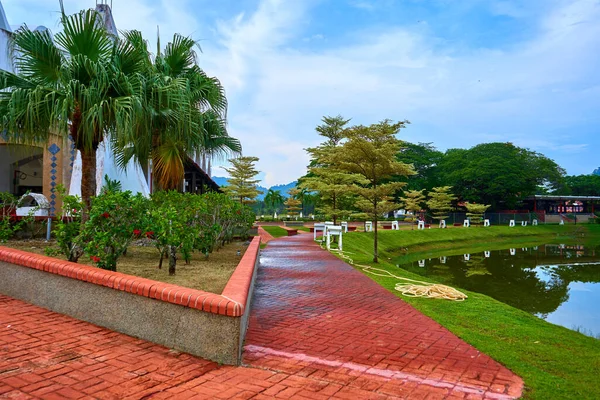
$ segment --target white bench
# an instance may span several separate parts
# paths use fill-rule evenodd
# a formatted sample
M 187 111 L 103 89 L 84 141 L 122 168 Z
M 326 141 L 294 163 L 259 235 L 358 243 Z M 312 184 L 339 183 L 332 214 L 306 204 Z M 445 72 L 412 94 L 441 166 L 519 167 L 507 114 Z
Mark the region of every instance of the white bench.
M 331 247 L 332 237 L 337 235 L 338 239 L 338 248 L 341 252 L 343 248 L 342 242 L 342 238 L 343 234 L 341 226 L 329 225 L 326 229 L 326 243 L 328 251 Z
M 317 240 L 317 232 L 319 231 L 323 232 L 323 236 L 325 236 L 326 225 L 325 224 L 317 223 L 315 224 L 314 225 L 314 240 Z M 321 242 L 323 239 L 324 238 L 321 238 Z
M 366 221 L 365 224 L 365 232 L 371 232 L 373 230 L 373 226 L 371 221 Z

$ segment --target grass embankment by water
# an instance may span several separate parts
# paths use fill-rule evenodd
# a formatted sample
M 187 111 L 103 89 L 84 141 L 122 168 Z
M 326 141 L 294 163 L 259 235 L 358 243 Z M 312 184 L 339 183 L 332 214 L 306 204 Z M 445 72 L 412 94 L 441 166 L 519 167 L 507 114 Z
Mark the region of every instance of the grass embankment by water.
M 526 384 L 525 399 L 600 399 L 600 341 L 563 327 L 551 324 L 524 311 L 514 308 L 485 295 L 458 289 L 470 296 L 465 302 L 404 297 L 394 289 L 397 279 L 375 276 L 367 273 L 371 278 L 481 351 L 489 355 L 522 377 Z M 389 271 L 395 275 L 421 281 L 433 281 L 394 266 L 400 258 L 409 261 L 436 255 L 462 254 L 465 249 L 475 251 L 527 244 L 538 244 L 554 242 L 585 242 L 600 238 L 600 225 L 510 227 L 435 229 L 420 231 L 379 231 L 380 264 L 372 264 L 373 233 L 349 233 L 344 236 L 344 250 L 357 264 L 369 265 Z
M 223 290 L 246 250 L 247 246 L 242 241 L 234 241 L 211 253 L 208 258 L 198 253 L 193 253 L 190 264 L 186 264 L 180 255 L 177 260 L 176 275 L 172 276 L 168 275 L 168 260 L 163 260 L 162 268 L 158 270 L 159 254 L 156 248 L 152 246 L 142 246 L 130 245 L 126 254 L 120 257 L 117 266 L 117 271 L 122 273 L 199 290 L 220 294 Z M 43 255 L 46 247 L 55 247 L 56 245 L 53 241 L 49 242 L 42 240 L 11 240 L 0 245 Z M 84 256 L 80 258 L 79 263 L 85 265 L 93 265 L 90 259 Z M 59 259 L 66 259 L 60 255 Z M 241 255 L 236 255 L 239 250 Z

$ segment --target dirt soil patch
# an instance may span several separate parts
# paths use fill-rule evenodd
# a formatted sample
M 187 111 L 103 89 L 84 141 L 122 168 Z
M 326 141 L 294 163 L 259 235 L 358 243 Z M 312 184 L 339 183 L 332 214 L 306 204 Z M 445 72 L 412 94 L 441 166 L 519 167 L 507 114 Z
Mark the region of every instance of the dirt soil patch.
M 248 246 L 249 242 L 234 241 L 209 255 L 208 259 L 198 253 L 194 253 L 190 264 L 186 264 L 182 258 L 178 258 L 176 276 L 168 276 L 168 260 L 164 260 L 162 268 L 158 270 L 159 254 L 156 248 L 152 246 L 144 246 L 140 243 L 132 245 L 128 248 L 127 254 L 121 257 L 117 265 L 117 271 L 123 273 L 213 293 L 221 294 L 228 281 Z M 47 242 L 43 240 L 30 239 L 32 240 L 11 240 L 0 245 L 34 253 L 44 255 L 44 249 L 48 247 L 57 247 L 54 241 Z M 94 264 L 85 256 L 79 259 L 79 264 L 92 265 Z M 66 259 L 61 256 L 56 258 Z

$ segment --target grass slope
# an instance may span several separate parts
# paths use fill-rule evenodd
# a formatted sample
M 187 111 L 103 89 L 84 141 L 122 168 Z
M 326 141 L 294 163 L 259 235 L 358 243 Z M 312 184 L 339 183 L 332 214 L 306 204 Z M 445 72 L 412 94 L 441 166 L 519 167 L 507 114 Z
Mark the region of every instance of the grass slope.
M 600 341 L 584 335 L 550 323 L 484 295 L 462 290 L 470 297 L 464 302 L 458 302 L 404 297 L 394 289 L 397 279 L 368 275 L 377 282 L 466 341 L 495 359 L 523 377 L 526 386 L 525 399 L 600 399 Z M 392 265 L 389 259 L 401 253 L 407 258 L 423 258 L 423 254 L 432 254 L 441 250 L 459 247 L 463 248 L 489 250 L 502 244 L 540 243 L 557 240 L 564 241 L 571 239 L 587 240 L 600 234 L 600 226 L 572 226 L 504 227 L 411 231 L 380 231 L 379 239 L 380 253 L 380 264 L 372 264 L 373 233 L 350 233 L 344 236 L 344 250 L 358 263 L 371 265 L 388 270 L 396 275 L 419 280 L 428 280 Z
M 287 231 L 279 226 L 275 226 L 263 225 L 262 228 L 274 237 L 277 238 L 285 236 L 287 236 Z

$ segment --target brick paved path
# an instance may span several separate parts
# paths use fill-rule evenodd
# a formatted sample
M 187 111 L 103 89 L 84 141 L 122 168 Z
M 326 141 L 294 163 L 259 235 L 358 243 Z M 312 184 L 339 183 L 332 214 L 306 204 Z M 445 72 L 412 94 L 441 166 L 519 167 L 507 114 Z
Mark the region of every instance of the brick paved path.
M 473 397 L 502 398 L 518 397 L 522 390 L 522 380 L 486 355 L 481 353 L 364 275 L 320 248 L 312 240 L 312 235 L 300 235 L 295 237 L 272 241 L 263 252 L 245 349 L 245 362 L 251 365 L 363 389 L 363 396 L 392 395 L 419 398 L 435 393 L 437 397 L 463 398 L 469 395 Z
M 272 241 L 263 254 L 246 346 L 244 367 L 223 366 L 67 317 L 0 295 L 0 398 L 37 399 L 148 399 L 174 398 L 243 399 L 295 398 L 300 399 L 364 399 L 508 398 L 521 394 L 521 380 L 486 356 L 481 354 L 362 275 L 311 243 L 312 234 Z

